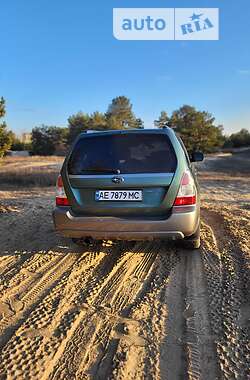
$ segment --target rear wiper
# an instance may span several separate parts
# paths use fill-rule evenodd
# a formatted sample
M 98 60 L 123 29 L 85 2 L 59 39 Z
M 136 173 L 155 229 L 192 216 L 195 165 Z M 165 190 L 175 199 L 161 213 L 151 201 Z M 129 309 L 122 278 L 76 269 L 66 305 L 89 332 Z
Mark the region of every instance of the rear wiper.
M 119 174 L 122 172 L 118 169 L 103 168 L 97 169 L 99 168 L 94 168 L 92 169 L 83 169 L 82 168 L 81 173 L 87 172 L 100 173 L 106 173 Z

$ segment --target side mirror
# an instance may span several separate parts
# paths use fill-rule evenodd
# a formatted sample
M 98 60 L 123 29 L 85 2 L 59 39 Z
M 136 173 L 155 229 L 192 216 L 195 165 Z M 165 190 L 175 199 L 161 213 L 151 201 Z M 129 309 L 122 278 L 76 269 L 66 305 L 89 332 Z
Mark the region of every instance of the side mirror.
M 190 161 L 193 162 L 202 162 L 204 159 L 204 154 L 201 152 L 198 151 L 196 152 L 191 153 L 190 157 Z

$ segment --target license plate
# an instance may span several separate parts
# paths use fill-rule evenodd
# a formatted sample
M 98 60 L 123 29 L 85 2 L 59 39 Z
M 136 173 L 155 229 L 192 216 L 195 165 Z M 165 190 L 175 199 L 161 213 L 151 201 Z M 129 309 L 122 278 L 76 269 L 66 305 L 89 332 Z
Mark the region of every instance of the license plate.
M 108 190 L 100 190 L 95 192 L 95 200 L 98 201 L 142 201 L 142 190 L 120 190 L 116 191 Z

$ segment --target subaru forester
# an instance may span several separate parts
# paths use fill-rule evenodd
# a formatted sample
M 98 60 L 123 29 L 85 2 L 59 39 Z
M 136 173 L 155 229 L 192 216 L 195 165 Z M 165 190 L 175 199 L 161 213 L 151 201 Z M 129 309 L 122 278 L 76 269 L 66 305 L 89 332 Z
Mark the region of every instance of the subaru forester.
M 80 134 L 67 155 L 57 182 L 56 206 L 53 215 L 56 230 L 66 237 L 73 238 L 76 243 L 87 239 L 108 239 L 137 240 L 162 239 L 181 240 L 186 247 L 192 249 L 200 248 L 200 206 L 199 187 L 197 181 L 193 162 L 203 160 L 203 154 L 199 152 L 188 154 L 180 137 L 170 127 L 160 129 L 144 129 L 100 131 L 88 131 Z

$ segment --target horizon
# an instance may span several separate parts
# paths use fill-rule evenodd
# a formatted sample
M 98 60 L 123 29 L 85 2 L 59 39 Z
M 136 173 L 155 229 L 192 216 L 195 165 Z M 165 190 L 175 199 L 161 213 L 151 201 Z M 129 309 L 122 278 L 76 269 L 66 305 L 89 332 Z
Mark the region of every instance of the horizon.
M 184 104 L 191 105 L 201 111 L 208 111 L 214 116 L 216 125 L 222 124 L 226 135 L 239 131 L 243 128 L 250 130 L 250 53 L 248 48 L 248 16 L 250 12 L 250 4 L 243 0 L 230 4 L 225 0 L 189 0 L 188 7 L 219 7 L 220 11 L 220 41 L 119 41 L 114 38 L 112 32 L 112 16 L 113 8 L 121 7 L 187 7 L 184 0 L 163 2 L 144 0 L 143 4 L 139 1 L 125 0 L 86 4 L 79 0 L 75 0 L 74 5 L 64 1 L 56 0 L 52 3 L 47 0 L 35 3 L 29 0 L 24 3 L 14 1 L 2 4 L 2 19 L 0 30 L 3 37 L 3 44 L 1 52 L 0 93 L 6 100 L 6 114 L 5 119 L 9 128 L 17 134 L 31 132 L 32 128 L 43 124 L 67 127 L 67 120 L 69 116 L 78 112 L 91 113 L 95 111 L 105 112 L 114 97 L 124 95 L 130 99 L 136 116 L 144 121 L 145 128 L 153 127 L 153 121 L 159 117 L 161 111 L 167 111 L 169 115 Z M 232 22 L 237 13 L 237 27 L 232 27 Z

